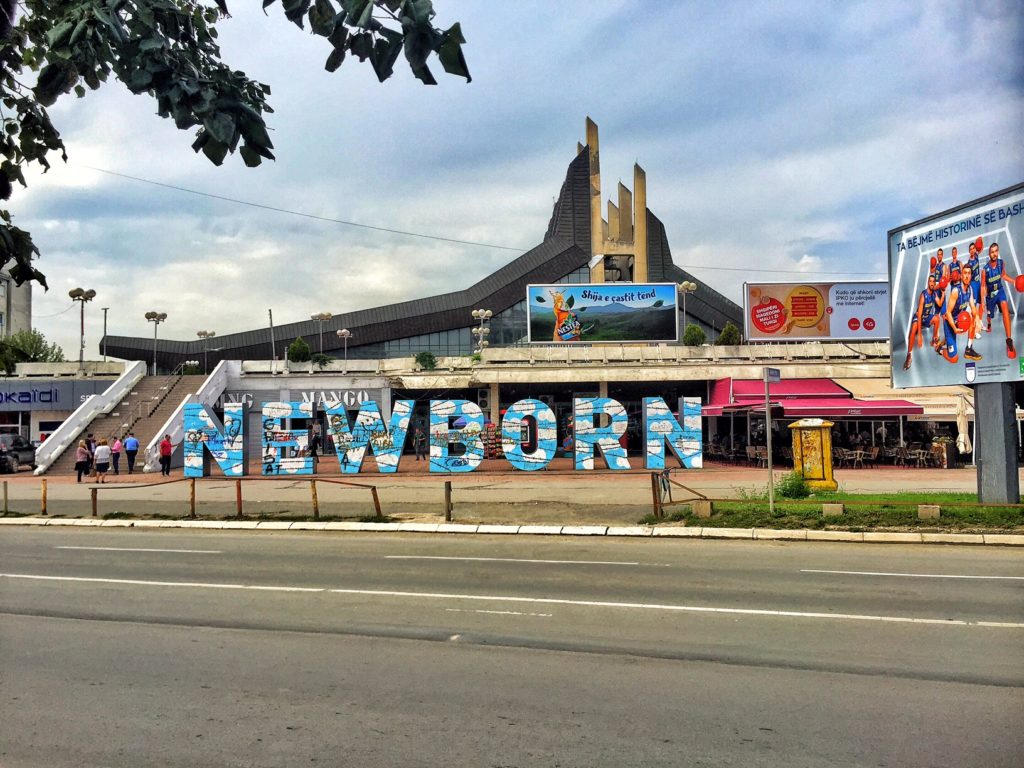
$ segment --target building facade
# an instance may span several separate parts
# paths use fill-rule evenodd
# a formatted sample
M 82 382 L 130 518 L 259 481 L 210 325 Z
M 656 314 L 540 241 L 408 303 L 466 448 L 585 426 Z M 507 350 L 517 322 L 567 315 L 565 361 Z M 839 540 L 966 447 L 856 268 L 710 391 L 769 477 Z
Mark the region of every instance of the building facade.
M 27 281 L 20 286 L 16 285 L 8 270 L 0 270 L 0 338 L 7 338 L 12 334 L 22 330 L 32 329 L 32 281 Z
M 455 292 L 337 315 L 322 324 L 312 320 L 215 337 L 216 349 L 209 339 L 185 340 L 159 339 L 155 345 L 158 369 L 169 370 L 187 360 L 206 359 L 210 368 L 221 360 L 267 360 L 284 357 L 287 346 L 299 336 L 308 339 L 322 335 L 325 354 L 356 359 L 382 359 L 413 356 L 423 351 L 439 356 L 471 355 L 474 347 L 472 309 L 483 307 L 492 311 L 490 345 L 496 347 L 524 345 L 527 337 L 526 286 L 530 284 L 609 282 L 666 283 L 696 282 L 693 277 L 673 263 L 665 226 L 646 206 L 646 175 L 642 168 L 634 166 L 634 190 L 618 185 L 616 202 L 608 201 L 605 215 L 600 178 L 600 156 L 597 125 L 587 119 L 587 145 L 578 144 L 577 153 L 568 168 L 542 242 L 473 286 Z M 742 310 L 738 305 L 705 285 L 697 284 L 696 290 L 686 296 L 686 318 L 680 318 L 680 330 L 687 324 L 700 325 L 712 341 L 728 321 L 742 329 Z M 106 336 L 106 354 L 125 359 L 152 361 L 155 353 L 152 338 Z M 335 334 L 342 328 L 352 332 L 346 342 Z

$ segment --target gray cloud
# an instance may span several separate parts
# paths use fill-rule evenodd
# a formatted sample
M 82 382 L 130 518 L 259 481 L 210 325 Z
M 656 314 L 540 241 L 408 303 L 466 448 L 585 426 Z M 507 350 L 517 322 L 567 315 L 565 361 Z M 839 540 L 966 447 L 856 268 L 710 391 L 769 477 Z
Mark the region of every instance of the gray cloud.
M 226 59 L 273 87 L 271 126 L 279 161 L 248 170 L 234 157 L 218 170 L 189 149 L 193 136 L 154 116 L 155 105 L 113 83 L 83 100 L 64 100 L 52 111 L 68 142 L 71 163 L 30 179 L 31 189 L 13 200 L 18 223 L 33 229 L 53 290 L 35 294 L 39 328 L 70 351 L 77 348 L 77 324 L 67 308 L 66 289 L 81 284 L 100 291 L 95 306 L 111 306 L 111 333 L 147 335 L 144 311 L 161 308 L 170 315 L 160 335 L 191 339 L 199 327 L 225 333 L 263 325 L 268 306 L 283 323 L 323 310 L 339 312 L 466 287 L 516 256 L 511 252 L 394 236 L 248 208 L 94 173 L 92 165 L 221 195 L 385 227 L 526 248 L 539 242 L 587 113 L 601 126 L 603 183 L 606 197 L 620 177 L 629 186 L 635 160 L 648 172 L 649 205 L 666 225 L 677 263 L 735 300 L 745 277 L 786 278 L 760 269 L 885 274 L 885 229 L 1021 181 L 1024 158 L 1018 138 L 1024 112 L 1020 57 L 1023 23 L 1019 2 L 686 4 L 623 2 L 570 3 L 438 1 L 439 24 L 462 21 L 474 83 L 441 76 L 440 86 L 426 89 L 403 70 L 381 86 L 368 67 L 351 60 L 333 75 L 322 71 L 327 47 L 284 22 L 276 8 L 267 19 L 254 4 L 238 3 L 221 36 Z M 96 350 L 99 313 L 89 306 L 88 351 Z

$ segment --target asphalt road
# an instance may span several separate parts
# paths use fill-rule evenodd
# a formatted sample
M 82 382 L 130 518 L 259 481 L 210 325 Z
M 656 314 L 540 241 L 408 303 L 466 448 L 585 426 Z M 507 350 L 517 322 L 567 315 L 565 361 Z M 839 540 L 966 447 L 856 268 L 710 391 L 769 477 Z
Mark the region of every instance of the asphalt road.
M 338 535 L 10 528 L 0 531 L 0 766 L 525 766 L 1020 766 L 1024 752 L 1024 558 L 1011 548 L 495 537 Z

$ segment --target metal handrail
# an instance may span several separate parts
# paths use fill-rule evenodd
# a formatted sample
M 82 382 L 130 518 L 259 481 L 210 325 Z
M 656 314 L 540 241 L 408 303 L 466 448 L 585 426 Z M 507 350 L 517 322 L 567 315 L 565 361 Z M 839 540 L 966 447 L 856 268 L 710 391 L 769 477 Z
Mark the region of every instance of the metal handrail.
M 177 444 L 181 443 L 182 423 L 182 411 L 187 403 L 200 402 L 206 405 L 212 405 L 223 392 L 227 385 L 227 372 L 229 365 L 229 361 L 221 361 L 207 377 L 203 384 L 196 393 L 186 395 L 178 406 L 154 435 L 144 451 L 143 472 L 155 471 L 158 465 L 158 454 L 157 449 L 161 435 L 171 434 L 173 443 L 177 438 Z
M 147 401 L 140 403 L 129 411 L 128 418 L 119 425 L 109 436 L 113 437 L 119 434 L 127 434 L 133 431 L 136 424 L 144 418 L 149 418 L 161 405 L 173 387 L 182 376 L 186 363 L 179 363 L 164 379 L 160 384 L 158 392 L 162 390 L 164 394 L 158 397 L 154 397 Z
M 49 437 L 37 451 L 36 457 L 37 465 L 34 474 L 38 476 L 46 472 L 65 450 L 74 444 L 87 425 L 101 415 L 109 413 L 137 383 L 144 375 L 145 368 L 144 364 L 137 362 L 133 364 L 127 364 L 124 372 L 101 394 L 89 396 Z

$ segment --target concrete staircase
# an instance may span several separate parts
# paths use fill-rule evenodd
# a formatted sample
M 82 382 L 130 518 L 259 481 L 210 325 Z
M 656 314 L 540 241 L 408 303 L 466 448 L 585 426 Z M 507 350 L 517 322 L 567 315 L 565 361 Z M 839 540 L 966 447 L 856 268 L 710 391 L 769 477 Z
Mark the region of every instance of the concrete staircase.
M 171 377 L 165 376 L 144 376 L 126 397 L 107 414 L 98 416 L 83 430 L 80 439 L 91 432 L 97 441 L 104 438 L 112 442 L 114 437 L 132 431 L 141 444 L 136 466 L 140 472 L 143 461 L 142 449 L 164 424 L 187 394 L 195 393 L 205 380 L 205 375 Z M 74 471 L 75 459 L 75 445 L 65 450 L 46 472 L 46 474 L 69 474 Z M 126 465 L 126 460 L 122 454 L 122 470 Z

